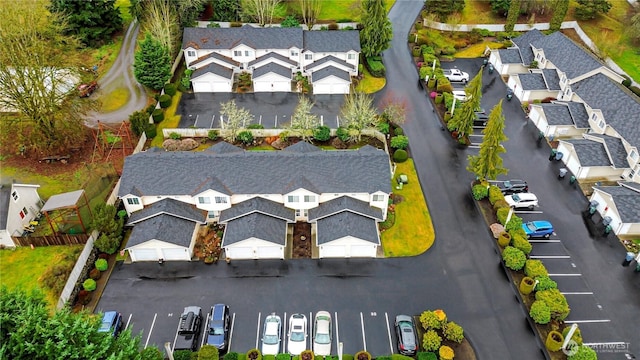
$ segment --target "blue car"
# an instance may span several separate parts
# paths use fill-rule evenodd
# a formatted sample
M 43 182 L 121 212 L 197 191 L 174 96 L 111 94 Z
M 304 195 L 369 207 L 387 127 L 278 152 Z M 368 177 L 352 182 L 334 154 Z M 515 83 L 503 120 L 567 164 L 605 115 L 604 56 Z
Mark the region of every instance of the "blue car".
M 123 323 L 121 314 L 115 311 L 108 311 L 103 314 L 102 322 L 100 326 L 98 332 L 110 333 L 114 337 L 118 335 L 122 329 Z
M 548 221 L 532 221 L 522 224 L 522 227 L 526 234 L 528 238 L 537 237 L 549 238 L 551 234 L 553 234 L 554 230 L 553 225 Z
M 211 309 L 209 316 L 209 322 L 207 338 L 207 344 L 212 345 L 218 348 L 221 353 L 227 350 L 228 337 L 230 328 L 230 319 L 229 306 L 222 304 L 215 304 Z

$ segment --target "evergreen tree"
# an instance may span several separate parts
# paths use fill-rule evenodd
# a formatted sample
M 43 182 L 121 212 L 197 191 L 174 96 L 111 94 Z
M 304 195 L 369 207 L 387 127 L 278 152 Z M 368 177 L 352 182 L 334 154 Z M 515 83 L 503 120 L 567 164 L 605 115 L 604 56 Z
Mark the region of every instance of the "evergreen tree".
M 436 14 L 439 21 L 445 22 L 449 16 L 455 12 L 460 12 L 464 9 L 465 5 L 465 0 L 429 0 L 425 2 L 425 9 L 427 12 Z
M 505 119 L 502 113 L 502 99 L 492 110 L 486 128 L 481 132 L 485 135 L 480 146 L 480 150 L 478 155 L 468 156 L 469 163 L 467 167 L 468 171 L 474 174 L 480 179 L 486 179 L 495 180 L 499 174 L 507 174 L 508 170 L 503 167 L 503 161 L 500 155 L 506 151 L 501 143 L 509 139 L 504 135 Z
M 482 93 L 482 68 L 474 78 L 470 81 L 465 89 L 467 100 L 462 104 L 461 108 L 454 111 L 453 118 L 448 121 L 447 126 L 450 131 L 457 131 L 459 138 L 461 138 L 471 133 L 473 128 L 473 122 L 475 118 L 475 112 L 480 108 Z
M 576 9 L 575 14 L 578 19 L 583 20 L 588 20 L 593 19 L 599 14 L 606 14 L 612 7 L 611 3 L 607 0 L 577 0 L 579 5 Z
M 550 22 L 550 30 L 555 31 L 560 30 L 561 24 L 565 17 L 569 7 L 569 0 L 558 0 L 554 9 L 553 10 L 553 14 L 552 18 Z
M 636 14 L 631 18 L 629 26 L 627 27 L 627 31 L 628 35 L 632 38 L 633 41 L 640 42 L 640 12 Z
M 521 0 L 511 0 L 507 16 L 507 19 L 505 25 L 505 31 L 508 32 L 513 32 L 516 23 L 520 14 Z
M 237 21 L 239 17 L 240 7 L 239 0 L 217 0 L 213 2 L 214 12 L 213 19 L 217 21 L 228 21 L 230 22 Z
M 67 0 L 52 0 L 49 8 L 51 12 L 56 12 L 62 14 L 66 20 L 65 25 L 65 34 L 77 36 L 83 44 L 93 47 L 98 47 L 110 40 L 114 33 L 121 30 L 123 25 L 120 12 L 115 6 L 115 0 L 95 0 L 89 1 Z
M 362 8 L 363 12 L 361 16 L 361 23 L 363 27 L 360 33 L 360 37 L 362 52 L 365 57 L 375 56 L 380 54 L 389 47 L 393 35 L 391 23 L 387 16 L 384 0 L 362 0 Z
M 160 90 L 169 79 L 171 75 L 171 63 L 167 49 L 162 46 L 160 42 L 147 33 L 143 41 L 140 42 L 140 49 L 135 53 L 134 68 L 134 74 L 138 82 L 154 90 Z

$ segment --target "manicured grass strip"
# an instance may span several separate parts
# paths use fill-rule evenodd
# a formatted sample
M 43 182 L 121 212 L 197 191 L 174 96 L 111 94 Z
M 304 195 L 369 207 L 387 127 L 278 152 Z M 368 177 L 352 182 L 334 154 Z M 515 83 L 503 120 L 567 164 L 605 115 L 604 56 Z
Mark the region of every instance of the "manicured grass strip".
M 482 56 L 487 46 L 488 46 L 492 49 L 499 49 L 504 47 L 503 43 L 499 43 L 493 42 L 486 41 L 469 46 L 463 50 L 457 52 L 454 56 L 456 58 L 477 58 Z
M 170 106 L 165 110 L 165 119 L 157 125 L 157 133 L 155 138 L 151 141 L 151 146 L 156 147 L 162 147 L 162 143 L 165 141 L 163 134 L 162 129 L 167 128 L 174 129 L 178 127 L 181 117 L 180 115 L 176 115 L 176 110 L 181 98 L 182 93 L 178 90 L 175 95 L 172 97 L 172 101 Z
M 362 93 L 371 94 L 381 90 L 386 84 L 386 78 L 378 78 L 374 77 L 370 74 L 365 66 L 363 69 L 363 74 L 364 76 L 362 80 L 360 80 L 355 90 Z
M 395 188 L 397 184 L 392 178 L 392 192 L 403 197 L 403 201 L 395 205 L 395 214 L 396 218 L 394 226 L 382 232 L 381 239 L 385 254 L 385 256 L 392 257 L 413 256 L 421 254 L 431 247 L 435 239 L 434 229 L 427 205 L 421 189 L 417 174 L 415 170 L 413 161 L 410 159 L 405 162 L 397 164 L 396 177 L 400 174 L 406 174 L 408 178 L 408 184 L 404 185 L 403 189 L 399 190 Z
M 82 249 L 84 245 L 64 245 L 62 246 L 55 246 L 37 247 L 34 249 L 27 247 L 20 247 L 13 250 L 8 249 L 0 250 L 0 284 L 10 289 L 20 289 L 30 292 L 36 289 L 43 291 L 52 308 L 56 308 L 58 294 L 54 294 L 40 287 L 38 280 L 45 270 L 50 266 L 57 263 L 59 259 L 63 258 L 65 254 L 73 253 L 77 249 Z

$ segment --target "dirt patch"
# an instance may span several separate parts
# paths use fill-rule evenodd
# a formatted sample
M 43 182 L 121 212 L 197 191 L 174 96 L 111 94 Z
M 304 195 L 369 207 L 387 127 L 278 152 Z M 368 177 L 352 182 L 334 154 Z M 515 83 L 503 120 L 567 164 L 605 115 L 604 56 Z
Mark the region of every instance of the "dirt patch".
M 292 259 L 301 258 L 311 258 L 312 256 L 311 224 L 304 222 L 298 222 L 294 224 L 293 232 L 292 253 Z

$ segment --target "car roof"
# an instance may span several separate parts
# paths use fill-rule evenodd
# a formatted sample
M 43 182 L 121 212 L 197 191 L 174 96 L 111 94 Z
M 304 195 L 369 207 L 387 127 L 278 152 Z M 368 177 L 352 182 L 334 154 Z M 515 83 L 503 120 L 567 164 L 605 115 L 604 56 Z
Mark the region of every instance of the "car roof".
M 531 193 L 517 193 L 519 194 L 514 194 L 510 196 L 516 196 L 520 198 L 522 200 L 537 200 L 537 196 L 535 194 Z
M 398 315 L 396 316 L 396 320 L 397 322 L 404 321 L 413 322 L 412 318 L 410 316 L 406 315 Z
M 534 221 L 530 222 L 533 223 L 537 228 L 548 227 L 552 227 L 552 225 L 549 221 L 543 220 L 537 220 L 539 221 Z
M 226 307 L 224 304 L 215 304 L 213 307 L 213 313 L 212 317 L 215 319 L 220 319 L 223 315 L 224 311 Z
M 115 311 L 108 311 L 103 314 L 103 322 L 107 322 L 112 323 L 116 317 L 118 313 Z

